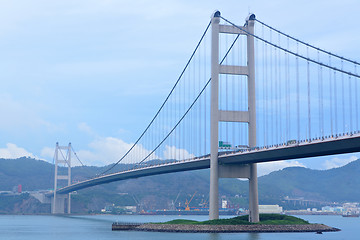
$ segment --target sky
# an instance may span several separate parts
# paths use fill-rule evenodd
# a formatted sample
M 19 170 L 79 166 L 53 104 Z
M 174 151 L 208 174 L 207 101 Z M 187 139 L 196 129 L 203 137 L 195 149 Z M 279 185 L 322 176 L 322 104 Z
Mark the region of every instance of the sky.
M 154 0 L 150 1 L 128 0 L 67 0 L 57 1 L 35 0 L 0 0 L 0 158 L 14 158 L 28 156 L 52 162 L 56 142 L 66 146 L 70 141 L 80 159 L 87 165 L 104 165 L 116 162 L 138 137 L 152 118 L 172 87 L 208 23 L 214 10 L 219 10 L 224 17 L 241 25 L 250 12 L 255 14 L 258 19 L 288 34 L 348 58 L 360 61 L 359 1 L 354 0 L 332 1 L 287 1 L 283 0 L 273 1 L 222 1 Z M 349 154 L 337 156 L 259 164 L 259 175 L 290 166 L 301 166 L 317 169 L 327 169 L 341 166 L 358 158 L 360 154 Z

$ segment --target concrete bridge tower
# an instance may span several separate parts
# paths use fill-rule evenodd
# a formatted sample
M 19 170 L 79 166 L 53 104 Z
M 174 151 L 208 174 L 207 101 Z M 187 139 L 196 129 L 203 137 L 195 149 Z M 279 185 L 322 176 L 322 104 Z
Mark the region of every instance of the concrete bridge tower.
M 251 14 L 247 17 L 245 26 L 241 27 L 229 25 L 220 25 L 221 14 L 217 10 L 212 17 L 211 23 L 212 27 L 211 45 L 211 102 L 210 139 L 211 143 L 210 150 L 210 206 L 209 219 L 219 219 L 219 205 L 218 178 L 249 178 L 249 222 L 259 222 L 258 197 L 257 170 L 256 163 L 252 164 L 242 165 L 235 164 L 219 165 L 218 158 L 218 151 L 219 147 L 218 128 L 219 122 L 239 122 L 248 123 L 248 144 L 250 148 L 256 147 L 256 110 L 255 87 L 255 78 L 254 35 L 254 29 L 255 15 Z M 247 76 L 248 86 L 248 111 L 237 111 L 219 110 L 219 74 L 243 75 Z M 219 64 L 219 37 L 220 33 L 229 34 L 239 34 L 247 36 L 247 66 L 234 66 Z
M 67 181 L 67 186 L 71 185 L 71 156 L 72 150 L 71 143 L 68 144 L 68 146 L 60 146 L 56 142 L 55 155 L 55 164 L 54 187 L 54 194 L 51 200 L 51 214 L 65 214 L 65 202 L 67 199 L 67 214 L 71 214 L 71 197 L 70 193 L 66 194 L 57 194 L 59 180 L 63 181 Z M 67 167 L 67 174 L 59 175 L 58 170 L 59 164 L 65 164 Z M 64 150 L 65 154 L 61 151 Z

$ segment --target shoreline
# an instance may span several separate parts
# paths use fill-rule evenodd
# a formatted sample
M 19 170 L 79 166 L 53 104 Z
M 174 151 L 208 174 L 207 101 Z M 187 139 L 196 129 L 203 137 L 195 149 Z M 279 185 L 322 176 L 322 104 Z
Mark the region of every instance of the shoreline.
M 315 224 L 293 225 L 199 225 L 177 224 L 128 224 L 118 224 L 114 223 L 112 226 L 112 231 L 137 231 L 160 232 L 172 232 L 195 233 L 269 233 L 292 232 L 313 232 L 317 233 L 328 232 L 334 232 L 341 231 L 340 229 L 327 226 L 323 224 Z

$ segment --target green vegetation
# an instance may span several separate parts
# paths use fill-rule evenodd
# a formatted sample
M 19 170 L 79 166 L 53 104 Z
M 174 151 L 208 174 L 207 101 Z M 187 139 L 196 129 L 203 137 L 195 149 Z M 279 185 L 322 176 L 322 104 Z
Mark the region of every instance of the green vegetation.
M 220 219 L 204 221 L 198 221 L 182 219 L 178 219 L 158 224 L 179 224 L 202 225 L 249 225 L 253 224 L 268 225 L 302 225 L 309 224 L 309 222 L 299 218 L 291 216 L 286 215 L 274 214 L 260 214 L 260 223 L 250 223 L 248 220 L 248 215 L 240 216 L 232 218 L 226 219 Z
M 181 219 L 177 219 L 163 223 L 157 223 L 160 224 L 201 224 L 201 222 L 193 220 Z
M 260 214 L 260 224 L 279 225 L 290 225 L 294 224 L 299 225 L 309 224 L 309 222 L 297 217 L 287 215 L 273 214 Z
M 100 213 L 101 209 L 114 204 L 118 206 L 138 206 L 140 210 L 169 209 L 169 207 L 179 206 L 184 207 L 185 201 L 190 199 L 196 191 L 190 207 L 197 207 L 208 203 L 209 185 L 209 169 L 184 172 L 172 173 L 126 180 L 92 187 L 73 194 L 72 209 L 73 213 Z M 322 171 L 296 167 L 287 168 L 259 177 L 259 194 L 260 204 L 266 205 L 279 204 L 286 210 L 293 209 L 318 208 L 322 207 L 321 201 L 328 202 L 358 201 L 360 197 L 360 178 L 356 178 L 360 170 L 360 159 L 350 163 L 343 167 Z M 17 159 L 0 159 L 0 191 L 10 191 L 21 183 L 23 191 L 53 189 L 54 182 L 54 165 L 44 161 L 24 157 Z M 234 208 L 248 208 L 248 181 L 240 181 L 236 179 L 219 179 L 219 195 L 225 197 Z M 31 196 L 23 203 L 17 198 L 6 198 L 0 195 L 0 213 L 15 213 L 21 205 L 24 212 L 26 208 L 32 211 Z M 101 172 L 108 167 L 85 167 L 73 167 L 72 172 L 72 178 L 74 182 L 84 180 Z M 283 200 L 287 196 L 294 198 L 303 198 L 317 201 L 306 202 L 306 206 L 300 202 L 288 201 Z M 119 164 L 114 171 L 124 168 L 126 164 Z M 68 170 L 65 168 L 59 168 L 60 172 Z M 61 181 L 61 184 L 66 184 L 66 181 Z M 48 205 L 43 208 L 49 209 Z

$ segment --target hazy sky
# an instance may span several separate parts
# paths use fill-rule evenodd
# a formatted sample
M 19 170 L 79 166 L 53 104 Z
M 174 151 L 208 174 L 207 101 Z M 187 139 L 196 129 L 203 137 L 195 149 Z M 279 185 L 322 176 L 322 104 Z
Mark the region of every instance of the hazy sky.
M 355 0 L 331 1 L 208 1 L 168 0 L 164 1 L 80 0 L 44 1 L 36 0 L 0 0 L 0 158 L 15 158 L 25 155 L 52 161 L 55 142 L 65 145 L 71 141 L 82 161 L 89 165 L 101 165 L 115 162 L 145 128 L 170 90 L 189 57 L 208 22 L 213 11 L 219 9 L 223 16 L 241 25 L 249 12 L 255 13 L 258 19 L 287 33 L 315 45 L 360 62 L 360 26 L 360 2 Z M 308 167 L 322 169 L 339 166 L 356 159 L 355 154 L 310 160 L 300 160 L 296 162 L 281 162 L 269 164 L 259 167 L 262 173 L 292 165 L 303 165 Z

